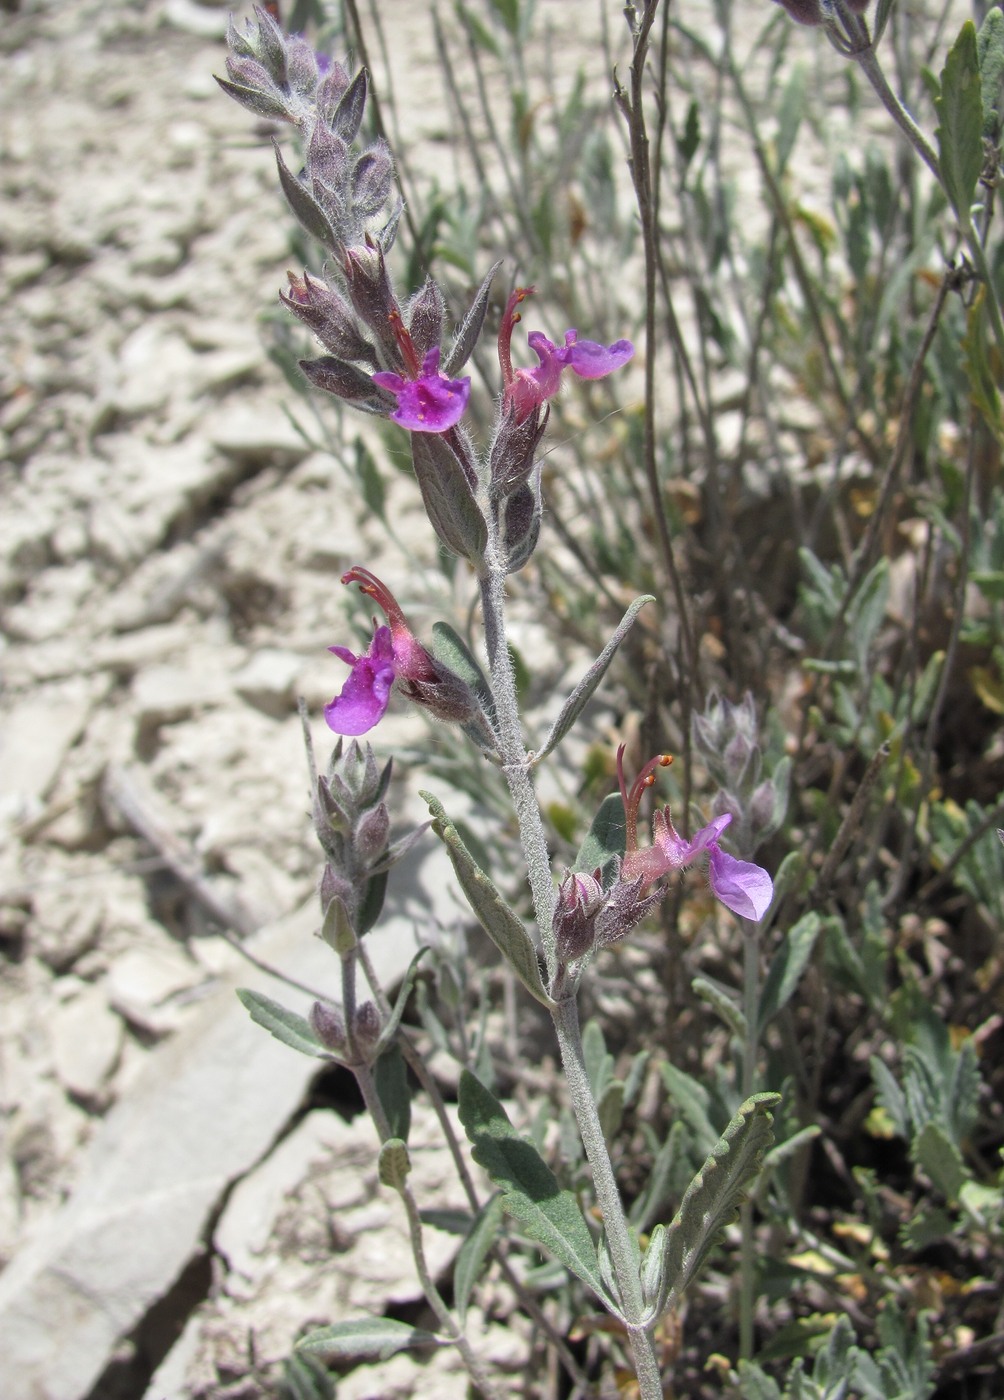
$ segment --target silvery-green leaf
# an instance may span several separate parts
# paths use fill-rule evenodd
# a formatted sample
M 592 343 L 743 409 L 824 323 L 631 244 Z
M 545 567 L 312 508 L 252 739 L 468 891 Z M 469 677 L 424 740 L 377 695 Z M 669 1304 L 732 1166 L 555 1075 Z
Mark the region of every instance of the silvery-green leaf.
M 598 867 L 601 871 L 601 883 L 606 884 L 606 879 L 616 860 L 625 854 L 626 820 L 623 802 L 618 793 L 611 793 L 602 802 L 581 845 L 572 868 L 574 872 L 590 874 Z
M 280 182 L 283 192 L 292 211 L 306 232 L 324 247 L 330 249 L 334 242 L 334 236 L 326 214 L 313 196 L 286 165 L 280 150 L 277 145 L 275 151 Z
M 382 1144 L 378 1161 L 378 1171 L 379 1179 L 382 1184 L 398 1191 L 402 1189 L 411 1170 L 411 1160 L 406 1144 L 400 1138 L 391 1138 Z
M 745 1040 L 746 1030 L 746 1020 L 734 994 L 714 979 L 706 977 L 698 977 L 693 979 L 691 986 L 693 993 L 714 1009 L 726 1025 L 740 1041 Z
M 430 949 L 424 944 L 417 952 L 410 963 L 395 1000 L 391 1014 L 381 1034 L 378 1051 L 382 1053 L 395 1039 L 405 1008 L 419 972 L 419 962 Z
M 334 1324 L 315 1330 L 297 1343 L 297 1350 L 320 1357 L 329 1363 L 358 1360 L 386 1360 L 397 1352 L 429 1345 L 440 1345 L 435 1335 L 416 1327 L 389 1318 L 363 1318 Z
M 814 911 L 809 911 L 793 925 L 773 959 L 761 993 L 758 1018 L 758 1036 L 790 1000 L 811 958 L 822 924 L 820 916 Z
M 461 325 L 457 331 L 452 344 L 444 359 L 442 373 L 449 378 L 456 375 L 468 361 L 480 336 L 486 313 L 492 282 L 501 264 L 500 259 L 492 267 L 483 281 Z
M 496 1193 L 479 1211 L 457 1255 L 453 1273 L 454 1300 L 461 1326 L 463 1325 L 470 1296 L 487 1257 L 499 1236 L 503 1212 L 502 1197 Z
M 496 946 L 509 962 L 527 990 L 544 1005 L 550 1005 L 550 998 L 543 984 L 535 948 L 522 922 L 510 907 L 489 877 L 475 861 L 437 799 L 425 791 L 419 793 L 427 803 L 433 819 L 433 827 L 444 843 L 458 879 L 472 909 Z
M 760 1170 L 763 1154 L 772 1144 L 772 1109 L 781 1099 L 777 1093 L 759 1093 L 748 1098 L 740 1107 L 688 1188 L 678 1211 L 665 1235 L 665 1296 L 659 1300 L 659 1313 L 675 1303 L 693 1279 L 722 1229 L 735 1219 L 747 1186 Z
M 397 1045 L 392 1045 L 381 1054 L 375 1063 L 373 1073 L 376 1092 L 388 1121 L 393 1137 L 406 1142 L 409 1134 L 411 1115 L 411 1099 L 405 1062 Z
M 964 231 L 972 226 L 970 210 L 983 164 L 983 111 L 976 29 L 971 20 L 967 20 L 948 55 L 941 76 L 940 94 L 935 103 L 940 122 L 937 132 L 940 169 L 945 190 Z
M 237 992 L 237 996 L 255 1022 L 262 1026 L 281 1042 L 311 1057 L 331 1059 L 331 1054 L 318 1039 L 306 1018 L 284 1007 L 279 1003 L 261 993 L 241 987 Z
M 536 754 L 533 761 L 537 762 L 556 747 L 566 735 L 602 680 L 618 648 L 630 629 L 639 611 L 646 603 L 655 601 L 653 595 L 642 595 L 633 601 L 606 646 L 584 675 L 565 702 L 540 750 Z
M 459 1090 L 459 1116 L 472 1146 L 472 1155 L 502 1192 L 502 1207 L 518 1221 L 524 1233 L 543 1246 L 583 1282 L 603 1301 L 608 1303 L 599 1270 L 593 1237 L 572 1192 L 560 1188 L 558 1181 L 532 1144 L 517 1134 L 500 1102 L 467 1070 L 463 1070 Z

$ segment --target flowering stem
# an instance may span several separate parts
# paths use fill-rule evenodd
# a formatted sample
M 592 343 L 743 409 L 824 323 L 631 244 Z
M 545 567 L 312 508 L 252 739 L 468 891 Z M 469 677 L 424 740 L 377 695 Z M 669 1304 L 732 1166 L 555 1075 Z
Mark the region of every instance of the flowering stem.
M 758 924 L 743 919 L 743 1009 L 745 1024 L 741 1093 L 742 1099 L 746 1100 L 756 1091 L 760 986 L 760 942 Z M 753 1355 L 754 1334 L 755 1276 L 752 1204 L 748 1199 L 743 1202 L 740 1215 L 741 1237 L 739 1311 L 739 1356 L 748 1361 Z
M 622 1315 L 629 1335 L 641 1400 L 662 1400 L 663 1390 L 659 1365 L 650 1329 L 642 1321 L 645 1308 L 638 1266 L 638 1250 L 631 1237 L 585 1064 L 576 1000 L 572 996 L 557 1002 L 552 1011 L 571 1103 L 592 1171 L 594 1191 L 602 1214 L 605 1236 L 621 1295 Z
M 485 567 L 479 578 L 489 664 L 503 767 L 515 808 L 550 985 L 554 985 L 558 965 L 553 928 L 555 893 L 545 835 L 523 740 L 514 672 L 506 643 L 504 586 L 505 574 L 497 532 L 490 525 Z M 640 1400 L 663 1400 L 660 1371 L 650 1331 L 643 1323 L 644 1304 L 637 1262 L 637 1250 L 631 1237 L 585 1065 L 577 1007 L 573 996 L 556 1002 L 551 1009 L 571 1102 L 593 1177 L 594 1187 L 618 1284 L 638 1380 Z
M 499 552 L 497 539 L 491 539 L 486 554 L 486 567 L 479 579 L 481 592 L 486 644 L 498 725 L 498 741 L 503 769 L 515 808 L 541 942 L 549 979 L 553 979 L 557 966 L 553 926 L 555 895 L 545 834 L 522 735 L 515 678 L 506 638 L 504 607 L 505 570 L 497 561 Z

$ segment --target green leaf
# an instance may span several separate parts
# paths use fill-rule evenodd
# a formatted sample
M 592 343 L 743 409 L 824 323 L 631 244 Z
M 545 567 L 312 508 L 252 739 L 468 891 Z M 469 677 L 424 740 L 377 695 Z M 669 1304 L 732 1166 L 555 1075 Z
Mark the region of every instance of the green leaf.
M 995 144 L 999 141 L 1001 133 L 1001 119 L 1004 108 L 1004 14 L 995 6 L 988 10 L 977 37 L 977 44 L 981 83 L 981 96 L 984 118 L 983 135 L 986 140 Z
M 412 459 L 425 510 L 440 540 L 452 552 L 471 561 L 480 561 L 487 543 L 487 528 L 460 459 L 443 434 L 411 433 Z
M 695 977 L 690 985 L 694 994 L 716 1011 L 724 1023 L 740 1041 L 744 1041 L 746 1034 L 746 1019 L 736 999 L 736 994 L 715 979 L 704 977 Z
M 355 442 L 355 470 L 359 482 L 361 495 L 369 513 L 386 524 L 386 487 L 374 456 L 360 436 Z
M 1000 396 L 988 352 L 988 314 L 986 309 L 987 287 L 980 285 L 967 312 L 965 334 L 961 343 L 964 352 L 963 365 L 972 401 L 999 442 L 1004 441 L 1004 422 L 1002 418 Z
M 791 998 L 811 958 L 822 923 L 820 916 L 813 911 L 808 911 L 788 932 L 780 949 L 773 959 L 761 993 L 758 1017 L 758 1036 Z
M 781 1095 L 774 1093 L 760 1093 L 752 1096 L 743 1103 L 688 1188 L 665 1237 L 666 1261 L 664 1291 L 657 1314 L 676 1303 L 699 1269 L 721 1230 L 735 1219 L 747 1186 L 760 1170 L 763 1154 L 772 1144 L 772 1108 L 780 1102 Z
M 605 1141 L 610 1144 L 617 1135 L 623 1122 L 625 1095 L 625 1087 L 623 1081 L 614 1078 L 607 1085 L 597 1104 L 598 1116 Z
M 535 949 L 523 924 L 489 878 L 475 861 L 437 799 L 426 791 L 419 793 L 428 805 L 433 821 L 433 828 L 443 841 L 458 879 L 471 907 L 488 935 L 509 962 L 527 990 L 545 1006 L 550 1005 L 550 999 L 543 983 Z
M 972 21 L 966 21 L 948 55 L 941 77 L 941 92 L 935 103 L 940 122 L 937 132 L 942 178 L 945 190 L 964 231 L 971 227 L 970 209 L 983 163 L 983 112 L 976 29 Z
M 709 1116 L 710 1098 L 708 1092 L 700 1082 L 667 1061 L 659 1067 L 666 1087 L 695 1140 L 698 1150 L 707 1154 L 715 1143 L 718 1136 Z
M 603 800 L 581 845 L 572 868 L 574 872 L 591 874 L 598 867 L 601 872 L 601 882 L 605 885 L 616 857 L 623 857 L 626 846 L 626 820 L 623 802 L 618 793 L 611 793 Z
M 462 1071 L 459 1092 L 459 1116 L 472 1146 L 472 1155 L 502 1192 L 502 1207 L 518 1221 L 523 1231 L 567 1267 L 602 1300 L 607 1302 L 599 1272 L 595 1245 L 587 1224 L 571 1191 L 560 1189 L 558 1181 L 531 1143 L 516 1134 L 500 1102 L 467 1070 Z
M 969 1176 L 958 1148 L 951 1140 L 943 1126 L 935 1122 L 927 1122 L 916 1135 L 911 1148 L 913 1158 L 949 1202 L 957 1201 L 961 1190 Z
M 289 1400 L 335 1400 L 334 1382 L 321 1362 L 308 1354 L 294 1353 L 283 1361 L 282 1383 Z
M 439 1345 L 438 1337 L 424 1330 L 389 1318 L 366 1318 L 333 1324 L 316 1330 L 297 1343 L 296 1351 L 317 1356 L 329 1363 L 364 1360 L 386 1360 L 397 1352 L 432 1345 Z
M 890 1070 L 878 1057 L 873 1055 L 870 1059 L 871 1074 L 876 1087 L 879 1102 L 889 1115 L 899 1136 L 908 1141 L 910 1137 L 910 1117 L 905 1095 Z
M 313 1057 L 331 1059 L 331 1054 L 315 1035 L 306 1018 L 284 1007 L 279 1003 L 260 993 L 241 987 L 237 992 L 237 996 L 254 1021 L 265 1028 L 278 1040 L 296 1050 Z
M 411 1098 L 405 1063 L 399 1049 L 394 1045 L 383 1052 L 374 1064 L 374 1081 L 377 1094 L 388 1120 L 392 1137 L 406 1142 L 410 1128 Z
M 471 1293 L 487 1257 L 499 1236 L 503 1212 L 503 1203 L 500 1195 L 493 1195 L 478 1213 L 456 1257 L 453 1274 L 454 1302 L 461 1326 L 463 1326 Z
M 684 172 L 690 164 L 699 146 L 701 137 L 700 126 L 700 109 L 696 100 L 692 100 L 688 108 L 682 135 L 676 137 L 676 143 Z
M 639 611 L 646 603 L 655 601 L 654 595 L 642 595 L 633 601 L 607 644 L 566 700 L 543 745 L 534 758 L 535 763 L 552 751 L 567 734 L 602 680 L 618 648 L 630 629 Z
M 411 1170 L 411 1160 L 406 1143 L 397 1137 L 386 1140 L 381 1146 L 378 1162 L 378 1172 L 380 1183 L 398 1191 L 403 1190 L 407 1177 Z
M 793 67 L 789 80 L 782 94 L 778 112 L 778 130 L 776 140 L 776 172 L 779 176 L 784 173 L 793 150 L 803 115 L 807 109 L 807 70 L 804 64 L 799 63 Z
M 455 11 L 466 29 L 473 43 L 495 57 L 500 58 L 500 48 L 488 28 L 475 13 L 462 3 L 456 3 Z

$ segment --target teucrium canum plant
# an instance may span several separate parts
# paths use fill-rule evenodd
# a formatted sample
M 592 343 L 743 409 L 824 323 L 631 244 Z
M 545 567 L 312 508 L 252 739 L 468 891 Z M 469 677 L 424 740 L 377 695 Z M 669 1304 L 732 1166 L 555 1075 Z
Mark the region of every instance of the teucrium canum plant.
M 759 919 L 771 900 L 768 873 L 721 848 L 732 814 L 722 814 L 687 842 L 664 812 L 657 814 L 651 846 L 638 849 L 638 804 L 658 761 L 649 764 L 628 792 L 623 774 L 619 846 L 604 850 L 602 837 L 617 828 L 595 823 L 586 845 L 590 865 L 555 881 L 532 770 L 566 738 L 649 598 L 639 598 L 566 701 L 538 753 L 527 751 L 507 630 L 506 577 L 526 565 L 539 543 L 543 504 L 540 451 L 552 400 L 566 370 L 581 381 L 603 379 L 629 362 L 634 348 L 625 338 L 606 346 L 567 330 L 559 343 L 536 329 L 526 338 L 538 364 L 514 367 L 512 339 L 533 288 L 516 286 L 509 295 L 496 338 L 500 388 L 491 440 L 479 448 L 464 425 L 472 381 L 461 373 L 482 337 L 494 267 L 459 324 L 444 340 L 446 299 L 431 277 L 407 298 L 398 298 L 388 266 L 402 207 L 394 192 L 392 155 L 383 140 L 360 145 L 368 79 L 322 57 L 259 10 L 243 30 L 231 27 L 226 91 L 255 113 L 296 127 L 303 147 L 303 171 L 277 151 L 280 186 L 295 216 L 328 256 L 323 275 L 290 273 L 285 305 L 321 342 L 327 353 L 301 365 L 313 385 L 353 407 L 392 420 L 410 435 L 415 475 L 439 545 L 466 560 L 480 593 L 487 672 L 453 630 L 441 624 L 427 648 L 414 632 L 395 596 L 367 569 L 357 566 L 345 573 L 382 611 L 367 651 L 331 647 L 351 673 L 324 716 L 341 738 L 325 775 L 312 774 L 314 825 L 326 859 L 320 888 L 322 935 L 341 962 L 341 995 L 302 1017 L 264 996 L 242 993 L 251 1015 L 287 1045 L 351 1069 L 381 1138 L 380 1179 L 403 1200 L 419 1274 L 443 1341 L 456 1345 L 478 1390 L 496 1393 L 463 1328 L 466 1303 L 489 1242 L 475 1221 L 456 1308 L 448 1308 L 425 1264 L 421 1218 L 409 1185 L 407 1060 L 416 1064 L 400 1018 L 418 969 L 414 963 L 393 1009 L 376 981 L 364 939 L 379 917 L 388 871 L 420 832 L 391 845 L 387 767 L 380 772 L 370 748 L 355 741 L 380 721 L 395 691 L 459 730 L 505 776 L 520 836 L 538 938 L 468 848 L 437 797 L 427 796 L 432 820 L 474 914 L 526 990 L 552 1015 L 571 1104 L 591 1171 L 599 1219 L 589 1220 L 574 1192 L 562 1187 L 535 1147 L 517 1134 L 497 1098 L 468 1070 L 461 1081 L 460 1115 L 476 1161 L 485 1169 L 519 1231 L 564 1265 L 624 1326 L 644 1400 L 660 1400 L 664 1390 L 652 1333 L 666 1307 L 679 1296 L 753 1181 L 770 1136 L 775 1094 L 755 1094 L 742 1104 L 687 1191 L 677 1215 L 643 1244 L 628 1224 L 584 1057 L 575 997 L 597 950 L 623 937 L 660 901 L 666 877 L 701 856 L 710 857 L 712 889 L 727 906 Z M 429 1342 L 429 1334 L 362 1320 L 323 1328 L 302 1345 L 321 1357 L 374 1356 Z M 370 999 L 359 996 L 360 969 L 370 984 Z

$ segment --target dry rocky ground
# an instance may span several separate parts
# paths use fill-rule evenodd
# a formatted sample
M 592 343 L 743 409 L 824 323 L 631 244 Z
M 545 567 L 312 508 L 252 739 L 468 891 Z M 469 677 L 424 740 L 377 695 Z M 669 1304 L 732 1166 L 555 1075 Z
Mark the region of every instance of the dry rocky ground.
M 0 277 L 3 287 L 0 371 L 0 668 L 0 1395 L 6 1400 L 260 1396 L 301 1326 L 412 1303 L 419 1295 L 395 1201 L 378 1186 L 369 1126 L 307 1100 L 317 1064 L 286 1051 L 250 1023 L 232 991 L 245 982 L 303 1008 L 307 999 L 248 966 L 220 934 L 214 908 L 262 959 L 310 986 L 331 987 L 332 954 L 313 937 L 317 861 L 305 817 L 308 786 L 295 696 L 304 694 L 315 717 L 342 672 L 323 646 L 345 638 L 339 573 L 357 559 L 379 564 L 379 533 L 358 518 L 338 462 L 309 448 L 282 410 L 290 394 L 262 350 L 255 319 L 273 300 L 291 253 L 267 137 L 215 88 L 227 11 L 191 0 L 22 0 L 0 29 Z M 416 944 L 458 918 L 430 840 L 396 883 L 375 955 L 387 982 L 400 974 Z M 360 1371 L 338 1390 L 341 1397 L 459 1394 L 446 1354 L 429 1369 L 404 1358 Z M 433 1132 L 418 1113 L 415 1162 L 437 1204 L 457 1205 Z M 520 1337 L 497 1326 L 484 1343 L 502 1362 L 520 1363 Z M 407 495 L 398 514 L 398 532 L 427 546 L 428 532 Z M 433 1264 L 446 1264 L 453 1238 L 431 1232 Z M 400 717 L 389 740 L 425 732 Z M 411 47 L 432 52 L 425 22 Z
M 262 962 L 311 987 L 331 988 L 333 955 L 315 937 L 317 854 L 306 820 L 307 782 L 296 696 L 317 716 L 344 673 L 323 647 L 348 642 L 339 574 L 361 561 L 416 596 L 381 528 L 356 505 L 349 463 L 313 448 L 289 420 L 290 391 L 265 354 L 256 324 L 294 260 L 267 134 L 216 89 L 227 9 L 207 0 L 6 0 L 0 43 L 0 746 L 0 1400 L 239 1400 L 265 1394 L 302 1326 L 412 1306 L 419 1297 L 397 1203 L 378 1185 L 370 1126 L 339 1115 L 316 1085 L 316 1063 L 292 1054 L 250 1023 L 233 990 L 251 984 L 303 1010 L 308 999 L 247 965 L 219 930 L 224 919 Z M 461 915 L 431 839 L 395 878 L 374 954 L 386 983 L 401 975 L 418 941 L 449 938 Z M 396 100 L 427 169 L 454 157 L 427 75 L 436 62 L 427 5 L 380 0 L 395 59 Z M 359 1369 L 339 1384 L 339 1400 L 463 1394 L 451 1352 L 420 1364 L 406 1357 Z M 418 1109 L 412 1139 L 423 1204 L 461 1205 L 431 1122 Z M 474 1316 L 476 1348 L 516 1375 L 528 1352 L 518 1327 Z M 421 559 L 431 556 L 430 531 L 404 476 L 394 511 L 396 535 Z M 426 727 L 399 712 L 381 726 L 379 750 L 426 739 Z M 433 1266 L 446 1268 L 456 1238 L 429 1231 Z M 602 51 L 577 22 L 576 50 L 602 66 Z M 400 791 L 401 820 L 424 814 L 412 791 Z M 508 1300 L 501 1292 L 486 1301 L 505 1320 Z M 330 736 L 314 721 L 315 744 L 323 755 Z M 557 16 L 572 0 L 541 0 Z

